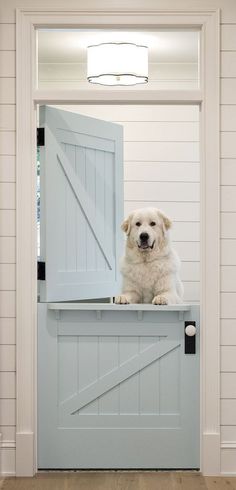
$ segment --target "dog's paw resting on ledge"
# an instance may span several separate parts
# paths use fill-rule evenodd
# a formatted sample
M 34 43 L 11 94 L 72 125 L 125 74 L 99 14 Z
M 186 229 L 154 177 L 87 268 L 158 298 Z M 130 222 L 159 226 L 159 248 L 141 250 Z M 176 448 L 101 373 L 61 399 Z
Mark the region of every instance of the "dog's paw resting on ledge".
M 154 305 L 167 305 L 168 303 L 168 299 L 163 295 L 158 295 L 153 298 L 152 303 Z
M 171 225 L 171 220 L 159 210 L 155 208 L 145 208 L 133 211 L 122 224 L 121 228 L 127 235 L 125 254 L 121 262 L 121 271 L 123 278 L 122 294 L 116 297 L 115 302 L 117 304 L 142 303 L 158 305 L 179 304 L 183 303 L 183 286 L 179 276 L 180 261 L 178 256 L 172 247 L 169 232 Z
M 115 299 L 115 303 L 118 304 L 129 304 L 130 302 L 126 296 L 125 294 L 121 294 L 123 295 L 116 296 Z

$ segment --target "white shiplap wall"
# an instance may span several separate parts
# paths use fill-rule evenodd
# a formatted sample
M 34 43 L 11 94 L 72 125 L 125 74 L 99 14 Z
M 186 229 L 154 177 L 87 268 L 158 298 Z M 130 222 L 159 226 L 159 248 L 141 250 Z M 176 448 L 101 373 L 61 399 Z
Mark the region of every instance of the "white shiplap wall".
M 119 123 L 124 127 L 124 181 L 125 215 L 136 208 L 151 206 L 161 208 L 173 221 L 172 239 L 182 261 L 181 275 L 184 283 L 186 301 L 194 302 L 199 301 L 199 233 L 200 229 L 199 220 L 200 211 L 199 196 L 199 110 L 197 106 L 157 105 L 128 105 L 82 106 L 61 107 L 75 112 Z
M 221 423 L 222 455 L 221 459 L 223 472 L 236 472 L 236 306 L 236 186 L 236 19 L 234 24 L 224 24 L 221 28 L 221 151 L 221 308 Z
M 1 439 L 0 444 L 2 471 L 6 473 L 13 473 L 15 466 L 15 24 L 0 24 L 0 151 L 0 427 Z
M 221 412 L 222 434 L 221 467 L 222 472 L 236 473 L 236 396 L 235 392 L 236 374 L 236 367 L 233 361 L 236 357 L 236 283 L 228 280 L 236 267 L 236 216 L 234 192 L 236 181 L 236 0 L 147 0 L 144 7 L 143 0 L 135 0 L 136 9 L 180 9 L 195 10 L 221 8 L 221 47 L 222 51 L 221 80 L 221 113 L 222 147 L 221 174 L 222 192 L 221 225 L 221 263 L 222 267 L 221 300 L 221 340 L 222 348 L 221 371 L 221 388 L 222 408 Z M 15 205 L 14 201 L 15 157 L 14 123 L 15 113 L 15 9 L 21 7 L 32 8 L 32 0 L 9 0 L 0 2 L 0 118 L 1 122 L 0 139 L 0 186 L 1 196 L 0 215 L 0 263 L 7 266 L 15 263 Z M 15 468 L 15 454 L 14 450 L 15 432 L 15 391 L 14 382 L 15 360 L 14 352 L 15 336 L 15 290 L 9 290 L 8 276 L 5 272 L 1 279 L 0 302 L 0 346 L 3 353 L 0 370 L 1 375 L 0 386 L 0 424 L 3 444 L 1 450 L 1 471 L 7 473 L 13 473 Z M 34 7 L 47 8 L 65 8 L 65 4 L 65 0 L 42 0 L 34 2 Z M 110 2 L 93 0 L 87 0 L 85 8 L 111 8 Z M 134 8 L 132 0 L 118 0 L 113 2 L 112 8 Z M 197 257 L 198 249 L 195 242 L 191 242 L 187 253 L 186 244 L 184 248 L 187 256 L 192 260 L 192 254 Z M 66 8 L 84 8 L 83 2 L 78 0 L 68 0 Z M 10 185 L 11 194 L 3 190 L 4 184 Z M 178 247 L 181 252 L 180 241 Z

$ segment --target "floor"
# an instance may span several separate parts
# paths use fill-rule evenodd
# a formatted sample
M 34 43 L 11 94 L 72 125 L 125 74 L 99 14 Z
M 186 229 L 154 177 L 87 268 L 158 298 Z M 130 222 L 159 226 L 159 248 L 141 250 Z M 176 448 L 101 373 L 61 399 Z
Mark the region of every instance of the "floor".
M 197 490 L 236 490 L 236 477 L 204 477 L 200 474 L 195 472 L 81 472 L 59 473 L 54 472 L 50 473 L 41 473 L 33 478 L 13 478 L 0 479 L 0 489 L 3 490 L 100 490 Z

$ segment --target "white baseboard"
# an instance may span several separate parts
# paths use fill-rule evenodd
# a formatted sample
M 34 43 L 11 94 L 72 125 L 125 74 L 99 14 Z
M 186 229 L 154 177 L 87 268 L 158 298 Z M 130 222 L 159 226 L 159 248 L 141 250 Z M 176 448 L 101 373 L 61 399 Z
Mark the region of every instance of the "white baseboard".
M 201 468 L 202 474 L 205 476 L 220 476 L 220 433 L 204 433 L 202 443 L 202 454 L 201 459 L 202 463 Z
M 35 472 L 34 463 L 34 433 L 30 432 L 17 432 L 16 435 L 16 476 L 34 476 Z
M 1 446 L 0 451 L 0 475 L 4 477 L 7 476 L 15 476 L 15 466 L 16 452 L 15 448 L 2 448 Z

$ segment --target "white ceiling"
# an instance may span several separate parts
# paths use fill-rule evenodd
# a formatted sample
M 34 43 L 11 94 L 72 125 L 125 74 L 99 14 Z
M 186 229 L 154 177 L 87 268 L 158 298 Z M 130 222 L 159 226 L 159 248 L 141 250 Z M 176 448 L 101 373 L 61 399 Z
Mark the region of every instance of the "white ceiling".
M 88 45 L 104 42 L 131 42 L 148 46 L 149 50 L 149 62 L 154 63 L 196 63 L 198 59 L 199 32 L 193 31 L 171 31 L 164 30 L 156 32 L 152 31 L 128 31 L 116 30 L 112 31 L 104 30 L 38 30 L 38 55 L 39 63 L 86 63 L 86 49 Z

